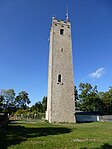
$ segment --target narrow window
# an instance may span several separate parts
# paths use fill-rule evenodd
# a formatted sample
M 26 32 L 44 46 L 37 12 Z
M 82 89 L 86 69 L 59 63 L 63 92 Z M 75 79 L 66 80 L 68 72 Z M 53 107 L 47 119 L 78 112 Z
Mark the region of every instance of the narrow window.
M 60 35 L 64 35 L 64 29 L 60 29 Z
M 65 51 L 63 49 L 63 48 L 61 48 L 61 52 Z
M 58 78 L 58 82 L 61 82 L 61 75 L 59 73 Z

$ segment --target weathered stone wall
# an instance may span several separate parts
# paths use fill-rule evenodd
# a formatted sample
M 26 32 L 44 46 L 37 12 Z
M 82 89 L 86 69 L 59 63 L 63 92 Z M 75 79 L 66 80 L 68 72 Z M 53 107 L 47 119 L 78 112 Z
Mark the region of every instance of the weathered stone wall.
M 58 21 L 58 20 L 53 18 L 50 33 L 50 42 L 49 61 L 49 65 L 48 84 L 48 94 L 47 113 L 47 118 L 49 121 L 50 122 L 67 122 L 71 123 L 75 122 L 75 115 L 74 117 L 75 111 L 74 86 L 73 73 L 72 54 L 72 45 L 71 30 L 71 26 L 70 22 Z M 59 73 L 61 76 L 61 82 L 58 82 L 58 77 Z M 63 35 L 60 34 L 60 29 L 62 29 L 64 30 Z

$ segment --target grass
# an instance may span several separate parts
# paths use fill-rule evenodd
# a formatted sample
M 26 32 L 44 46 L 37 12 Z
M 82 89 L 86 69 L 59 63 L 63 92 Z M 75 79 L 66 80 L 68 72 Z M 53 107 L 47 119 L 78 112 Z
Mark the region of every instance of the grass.
M 51 124 L 44 122 L 32 122 L 16 121 L 12 121 L 9 125 L 7 129 L 7 135 L 3 132 L 1 133 L 0 138 L 0 149 L 112 149 L 112 123 L 104 122 L 87 123 L 79 124 Z

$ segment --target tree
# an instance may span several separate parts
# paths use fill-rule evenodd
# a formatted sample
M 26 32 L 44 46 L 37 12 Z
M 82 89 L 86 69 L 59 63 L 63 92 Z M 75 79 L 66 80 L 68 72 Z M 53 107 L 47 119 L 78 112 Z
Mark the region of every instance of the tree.
M 2 100 L 3 104 L 3 107 L 5 111 L 6 112 L 10 112 L 10 109 L 13 109 L 15 104 L 15 93 L 14 89 L 10 89 L 6 90 L 1 90 L 1 94 L 2 98 L 3 102 Z
M 47 108 L 47 97 L 44 96 L 41 102 L 40 101 L 35 103 L 36 104 L 31 107 L 31 111 L 36 111 L 40 113 L 45 113 L 45 112 Z
M 79 96 L 81 104 L 80 107 L 80 109 L 84 111 L 88 111 L 90 108 L 90 104 L 88 99 L 87 96 L 91 90 L 92 88 L 92 86 L 90 84 L 86 83 L 87 84 L 81 83 L 80 82 L 79 89 L 80 93 L 81 92 Z
M 36 102 L 35 105 L 34 104 L 31 108 L 31 111 L 36 111 L 42 113 L 43 113 L 43 107 L 41 102 L 39 101 L 40 102 Z
M 105 92 L 102 96 L 103 105 L 102 108 L 103 112 L 105 112 L 107 114 L 112 114 L 112 88 L 110 88 L 109 91 Z
M 99 99 L 98 93 L 97 86 L 92 87 L 91 84 L 87 83 L 83 84 L 85 83 L 80 83 L 79 87 L 81 92 L 79 96 L 81 102 L 80 107 L 81 110 L 86 111 L 100 111 L 100 106 L 99 105 L 101 102 L 100 97 Z
M 43 113 L 45 113 L 47 109 L 47 97 L 44 96 L 42 100 Z
M 3 103 L 4 99 L 2 95 L 0 95 L 0 112 L 2 112 L 3 108 Z
M 28 106 L 31 102 L 28 96 L 28 93 L 25 91 L 21 91 L 18 95 L 17 97 L 16 95 L 15 101 L 17 108 L 21 108 L 26 109 L 27 108 L 27 104 Z
M 76 86 L 74 86 L 74 90 L 75 100 L 75 106 L 76 108 L 74 109 L 79 110 L 80 108 L 80 102 L 78 92 Z

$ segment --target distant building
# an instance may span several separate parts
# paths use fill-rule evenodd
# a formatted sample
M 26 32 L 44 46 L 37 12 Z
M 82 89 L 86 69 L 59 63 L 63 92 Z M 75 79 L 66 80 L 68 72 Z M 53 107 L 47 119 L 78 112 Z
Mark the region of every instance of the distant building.
M 95 122 L 100 121 L 101 117 L 101 116 L 102 115 L 97 112 L 87 112 L 79 111 L 75 113 L 76 121 L 77 122 L 81 123 L 84 122 Z
M 67 21 L 61 21 L 53 17 L 52 19 L 52 23 L 50 31 L 50 35 L 49 54 L 49 61 L 48 80 L 48 96 L 47 105 L 46 118 L 50 123 L 54 122 L 58 123 L 59 122 L 63 122 L 74 123 L 75 121 L 75 107 L 74 88 L 73 64 L 72 59 L 72 45 L 71 28 L 71 24 L 68 20 L 68 16 L 66 20 Z

